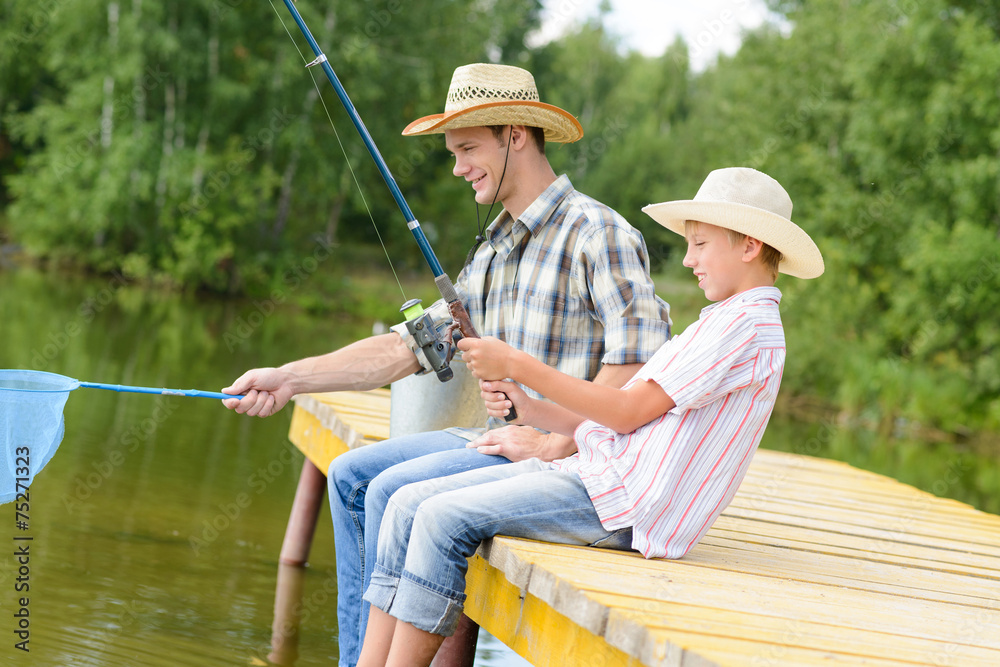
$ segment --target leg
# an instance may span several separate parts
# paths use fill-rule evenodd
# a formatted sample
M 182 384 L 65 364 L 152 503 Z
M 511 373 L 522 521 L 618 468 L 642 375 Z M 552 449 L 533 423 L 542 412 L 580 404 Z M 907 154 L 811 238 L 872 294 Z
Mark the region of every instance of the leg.
M 368 638 L 365 643 L 359 661 L 359 667 L 380 667 L 390 665 L 410 666 L 415 665 L 425 666 L 430 664 L 443 640 L 442 636 L 424 632 L 397 620 L 376 607 L 372 610 L 366 634 Z
M 464 442 L 462 448 L 430 454 L 398 464 L 382 472 L 370 483 L 366 496 L 365 507 L 363 592 L 369 584 L 377 557 L 379 535 L 383 517 L 390 498 L 398 490 L 410 484 L 502 464 L 510 464 L 509 460 L 503 457 L 482 455 L 473 449 L 465 448 Z M 363 644 L 370 603 L 362 601 L 359 646 Z
M 393 636 L 396 626 L 396 619 L 379 609 L 374 609 L 370 615 L 366 632 L 368 638 L 363 647 L 358 662 L 358 667 L 368 667 L 369 665 L 382 666 L 386 664 L 391 646 Z
M 340 667 L 353 667 L 357 661 L 361 647 L 359 639 L 363 628 L 360 624 L 364 565 L 366 558 L 364 537 L 367 493 L 369 483 L 382 471 L 406 460 L 449 449 L 464 449 L 466 443 L 464 439 L 441 432 L 434 432 L 395 438 L 348 452 L 334 459 L 328 472 L 327 479 L 335 542 L 338 589 L 338 612 Z
M 468 560 L 482 540 L 500 534 L 571 544 L 595 544 L 613 534 L 603 528 L 583 484 L 577 475 L 546 469 L 542 463 L 533 460 L 451 476 L 404 487 L 391 500 L 383 523 L 376 569 L 365 597 L 375 606 L 423 631 L 443 635 L 450 635 L 458 621 L 465 598 L 465 576 Z
M 409 624 L 397 621 L 392 644 L 385 667 L 425 667 L 429 666 L 444 640 L 443 636 L 420 630 Z
M 470 667 L 474 666 L 479 633 L 479 626 L 467 616 L 463 614 L 460 618 L 454 634 L 444 639 L 432 663 L 432 667 Z

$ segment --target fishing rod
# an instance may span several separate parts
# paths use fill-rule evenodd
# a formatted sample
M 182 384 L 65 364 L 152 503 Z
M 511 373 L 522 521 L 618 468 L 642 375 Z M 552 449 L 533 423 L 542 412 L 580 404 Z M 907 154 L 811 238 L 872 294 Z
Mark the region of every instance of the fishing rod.
M 434 281 L 452 316 L 453 322 L 446 331 L 447 344 L 429 338 L 426 327 L 413 318 L 423 314 L 418 300 L 409 300 L 402 308 L 407 318 L 407 328 L 422 347 L 433 365 L 441 381 L 450 380 L 453 374 L 448 365 L 450 358 L 450 341 L 456 329 L 465 337 L 479 338 L 468 313 L 461 301 L 450 278 L 444 271 L 418 221 L 406 201 L 392 174 L 360 116 L 324 53 L 291 0 L 283 1 L 316 57 L 306 67 L 320 66 L 333 86 L 339 98 L 389 189 L 424 257 L 434 275 Z M 505 420 L 512 421 L 517 417 L 513 406 Z

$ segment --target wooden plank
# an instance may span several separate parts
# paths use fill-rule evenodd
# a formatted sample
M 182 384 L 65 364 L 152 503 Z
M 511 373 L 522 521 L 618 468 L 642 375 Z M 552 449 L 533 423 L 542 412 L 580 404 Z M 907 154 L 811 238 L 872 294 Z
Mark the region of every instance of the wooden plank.
M 559 613 L 533 595 L 526 594 L 507 580 L 503 572 L 489 565 L 482 557 L 477 555 L 471 558 L 467 576 L 465 613 L 494 636 L 534 665 L 588 665 L 614 667 L 639 667 L 640 662 L 612 646 L 602 637 L 588 631 Z
M 634 552 L 617 552 L 499 537 L 485 543 L 471 560 L 467 582 L 467 614 L 533 664 L 708 666 L 734 665 L 1000 665 L 1000 518 L 843 463 L 760 449 L 733 503 L 694 549 L 681 560 L 646 560 Z M 289 437 L 324 471 L 334 455 L 388 436 L 389 391 L 298 396 Z
M 796 648 L 824 656 L 837 655 L 845 658 L 918 664 L 937 661 L 937 664 L 995 664 L 997 652 L 961 644 L 913 638 L 903 641 L 887 642 L 886 634 L 856 627 L 848 634 L 839 626 L 815 622 L 805 618 L 790 619 L 763 614 L 748 615 L 720 608 L 664 602 L 649 604 L 643 614 L 631 611 L 637 600 L 613 594 L 600 594 L 595 596 L 615 608 L 609 619 L 608 637 L 613 640 L 621 635 L 620 644 L 639 636 L 641 643 L 683 642 L 699 646 L 709 655 L 726 639 L 738 641 L 741 664 L 784 664 Z M 649 652 L 657 650 L 648 646 L 635 646 L 630 652 Z M 730 645 L 727 653 L 735 653 L 735 645 Z
M 755 572 L 733 572 L 704 567 L 685 561 L 646 561 L 636 554 L 569 547 L 518 540 L 516 548 L 508 546 L 508 552 L 535 569 L 546 571 L 583 595 L 604 592 L 634 597 L 711 606 L 747 614 L 767 614 L 792 619 L 805 618 L 846 628 L 855 627 L 903 637 L 920 637 L 950 643 L 968 631 L 970 616 L 981 619 L 983 625 L 1000 629 L 1000 609 L 994 601 L 991 607 L 975 609 L 907 596 L 821 585 Z M 549 598 L 533 586 L 534 573 L 526 589 L 568 616 L 573 610 L 562 609 L 559 598 Z M 1000 660 L 1000 632 L 995 637 L 983 632 L 976 640 L 979 646 L 996 650 Z
M 997 579 L 996 560 L 987 557 L 980 559 L 978 563 L 970 563 L 954 553 L 914 544 L 863 539 L 847 534 L 812 529 L 807 527 L 741 519 L 722 515 L 702 540 L 704 545 L 710 543 L 715 536 L 725 537 L 748 544 L 807 550 L 824 553 L 845 555 L 856 559 L 860 577 L 870 563 L 892 563 L 989 579 Z

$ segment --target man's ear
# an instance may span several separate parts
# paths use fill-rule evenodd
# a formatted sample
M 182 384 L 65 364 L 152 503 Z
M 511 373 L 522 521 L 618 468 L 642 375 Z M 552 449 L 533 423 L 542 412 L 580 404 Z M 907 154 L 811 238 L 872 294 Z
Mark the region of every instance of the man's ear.
M 509 130 L 510 134 L 509 142 L 510 140 L 512 143 L 511 148 L 515 150 L 520 150 L 528 143 L 528 132 L 526 126 L 522 125 L 511 125 Z
M 745 236 L 743 243 L 743 250 L 742 261 L 747 262 L 753 261 L 762 252 L 763 243 L 759 240 L 750 236 Z

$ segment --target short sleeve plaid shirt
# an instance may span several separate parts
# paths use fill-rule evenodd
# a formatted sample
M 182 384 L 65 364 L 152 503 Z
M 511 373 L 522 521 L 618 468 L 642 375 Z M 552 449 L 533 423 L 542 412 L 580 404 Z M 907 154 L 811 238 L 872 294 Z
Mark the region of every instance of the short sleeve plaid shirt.
M 504 210 L 486 231 L 488 242 L 481 246 L 455 283 L 479 335 L 496 337 L 567 374 L 593 380 L 603 364 L 623 365 L 646 362 L 669 337 L 669 306 L 655 294 L 649 272 L 647 251 L 642 235 L 614 210 L 575 190 L 564 174 L 545 190 L 516 221 Z M 451 320 L 441 300 L 431 307 L 443 328 Z M 404 326 L 392 327 L 414 348 Z M 489 427 L 503 425 L 502 420 L 491 420 Z M 420 352 L 416 353 L 422 364 L 429 369 Z M 477 433 L 462 430 L 463 434 L 473 438 Z

